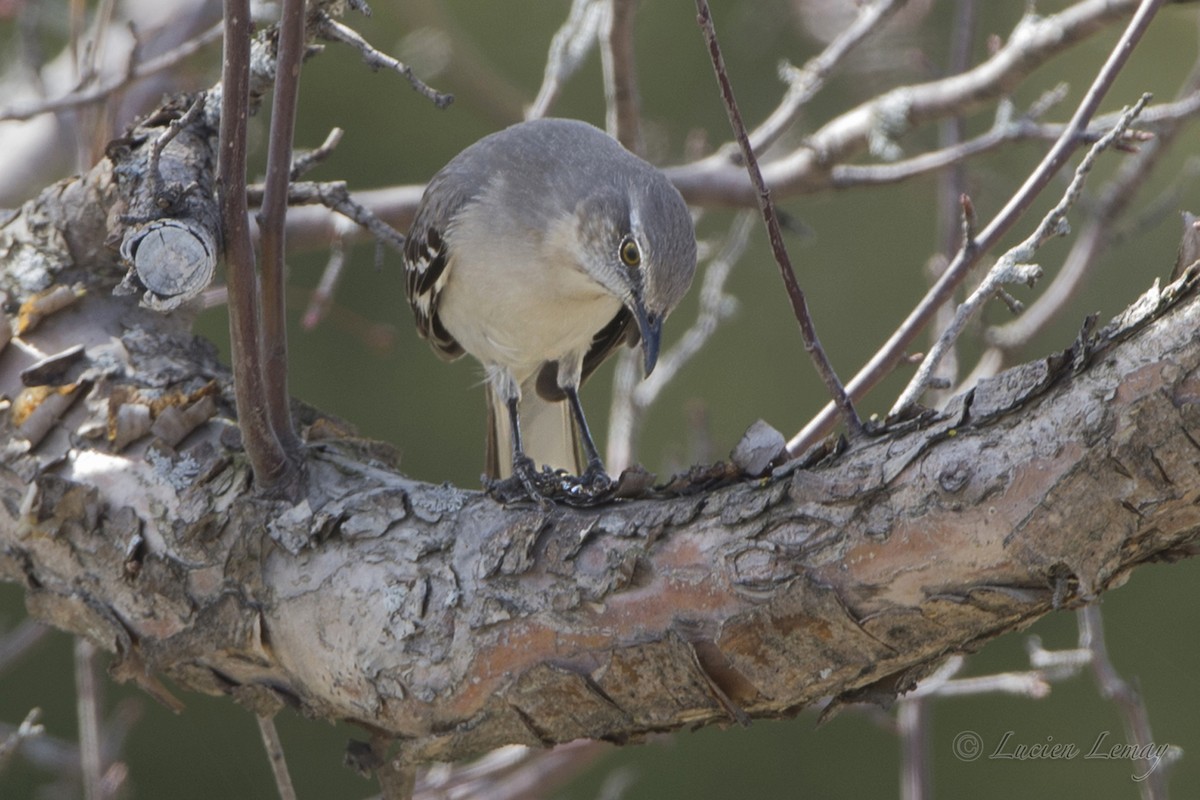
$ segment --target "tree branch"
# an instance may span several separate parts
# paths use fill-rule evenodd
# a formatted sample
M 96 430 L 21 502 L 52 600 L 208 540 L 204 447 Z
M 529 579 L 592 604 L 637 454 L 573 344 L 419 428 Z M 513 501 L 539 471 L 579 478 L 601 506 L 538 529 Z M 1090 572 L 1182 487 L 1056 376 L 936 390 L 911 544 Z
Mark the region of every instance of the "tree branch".
M 118 654 L 112 672 L 168 699 L 156 674 L 184 689 L 231 695 L 257 714 L 288 704 L 320 718 L 350 720 L 400 740 L 400 761 L 454 760 L 509 742 L 538 747 L 582 737 L 628 742 L 654 731 L 734 719 L 788 716 L 826 696 L 843 702 L 902 691 L 951 652 L 967 650 L 1062 606 L 1087 603 L 1145 562 L 1200 552 L 1195 451 L 1200 310 L 1195 274 L 1143 298 L 1110 327 L 1065 353 L 1012 370 L 950 403 L 943 413 L 869 437 L 851 451 L 807 467 L 794 463 L 761 480 L 742 480 L 727 466 L 698 470 L 666 489 L 599 509 L 503 507 L 479 493 L 420 483 L 397 473 L 384 446 L 340 435 L 339 428 L 306 411 L 305 483 L 298 503 L 251 493 L 249 466 L 233 438 L 233 390 L 209 348 L 126 298 L 104 292 L 104 276 L 62 261 L 54 281 L 88 280 L 90 289 L 70 310 L 52 314 L 22 339 L 43 352 L 64 339 L 84 346 L 85 387 L 35 448 L 24 443 L 16 403 L 0 417 L 9 432 L 0 467 L 0 578 L 24 584 L 31 614 Z M 106 436 L 108 416 L 154 396 L 154 422 L 205 388 L 214 416 L 171 445 L 151 430 L 120 450 Z M 0 362 L 0 393 L 20 398 L 20 372 L 34 359 L 21 350 Z M 16 302 L 30 294 L 0 269 Z

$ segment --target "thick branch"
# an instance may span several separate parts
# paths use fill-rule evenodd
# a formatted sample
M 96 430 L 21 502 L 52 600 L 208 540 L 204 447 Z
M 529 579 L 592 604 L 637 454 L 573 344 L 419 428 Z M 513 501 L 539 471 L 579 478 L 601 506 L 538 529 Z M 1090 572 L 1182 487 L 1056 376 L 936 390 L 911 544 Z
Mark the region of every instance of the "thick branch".
M 943 415 L 869 437 L 853 450 L 805 468 L 794 465 L 764 480 L 742 481 L 724 467 L 697 473 L 666 491 L 597 509 L 502 507 L 477 493 L 416 482 L 389 468 L 387 448 L 361 442 L 307 413 L 306 486 L 302 501 L 268 500 L 248 492 L 250 468 L 235 443 L 231 384 L 207 347 L 105 290 L 101 278 L 64 265 L 55 280 L 89 282 L 90 291 L 69 310 L 52 314 L 23 339 L 49 353 L 56 341 L 80 342 L 87 366 L 65 411 L 35 448 L 26 446 L 21 410 L 40 402 L 19 391 L 26 351 L 5 355 L 0 392 L 25 399 L 3 413 L 7 445 L 0 457 L 0 577 L 24 583 L 32 614 L 120 654 L 115 671 L 166 697 L 153 675 L 166 674 L 181 688 L 231 695 L 262 715 L 287 703 L 319 717 L 351 720 L 402 739 L 406 759 L 455 759 L 508 742 L 541 745 L 584 737 L 630 742 L 649 732 L 716 721 L 789 715 L 824 696 L 846 699 L 902 689 L 945 657 L 1120 584 L 1137 564 L 1195 553 L 1200 516 L 1195 436 L 1200 404 L 1200 306 L 1191 277 L 1167 293 L 1151 292 L 1115 326 L 1065 354 L 1009 371 L 950 403 Z M 126 447 L 108 435 L 109 421 L 141 403 L 154 426 Z M 205 402 L 209 411 L 189 438 L 166 438 L 163 420 Z

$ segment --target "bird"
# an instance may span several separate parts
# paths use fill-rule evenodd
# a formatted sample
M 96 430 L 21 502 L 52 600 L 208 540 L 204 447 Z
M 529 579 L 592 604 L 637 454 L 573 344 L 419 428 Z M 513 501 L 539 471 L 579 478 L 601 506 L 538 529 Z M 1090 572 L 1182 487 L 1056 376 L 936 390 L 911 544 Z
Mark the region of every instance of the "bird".
M 619 346 L 640 347 L 644 374 L 649 376 L 657 362 L 664 320 L 686 294 L 696 270 L 696 241 L 692 217 L 684 199 L 661 171 L 632 153 L 605 132 L 581 120 L 545 118 L 518 123 L 480 139 L 451 159 L 426 185 L 404 247 L 405 288 L 419 334 L 444 361 L 470 354 L 482 365 L 488 405 L 488 429 L 485 476 L 492 481 L 516 476 L 531 497 L 542 494 L 541 467 L 578 476 L 584 485 L 599 489 L 612 485 L 588 427 L 578 393 L 582 383 Z

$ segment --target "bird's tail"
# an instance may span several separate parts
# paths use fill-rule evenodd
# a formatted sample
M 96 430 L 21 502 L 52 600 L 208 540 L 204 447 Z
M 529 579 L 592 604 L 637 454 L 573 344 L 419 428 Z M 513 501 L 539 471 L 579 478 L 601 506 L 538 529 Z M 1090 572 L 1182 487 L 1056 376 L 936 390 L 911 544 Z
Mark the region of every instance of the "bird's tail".
M 536 376 L 522 385 L 522 398 L 519 404 L 520 423 L 524 450 L 538 468 L 549 466 L 553 469 L 564 469 L 575 475 L 581 474 L 583 467 L 579 432 L 566 401 L 548 401 L 536 394 Z M 488 418 L 486 471 L 488 478 L 501 479 L 512 475 L 512 444 L 510 420 L 506 403 L 495 391 L 490 382 L 485 384 L 488 404 Z

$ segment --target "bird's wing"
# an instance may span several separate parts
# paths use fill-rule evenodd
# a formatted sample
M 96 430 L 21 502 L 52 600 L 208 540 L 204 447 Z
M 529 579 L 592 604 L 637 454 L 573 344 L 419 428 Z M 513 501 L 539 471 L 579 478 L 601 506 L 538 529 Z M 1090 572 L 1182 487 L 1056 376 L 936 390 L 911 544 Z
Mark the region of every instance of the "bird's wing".
M 640 336 L 632 314 L 628 309 L 622 307 L 610 322 L 594 335 L 589 349 L 583 360 L 580 385 L 605 361 L 617 347 L 623 344 L 633 347 L 640 341 Z M 566 396 L 558 384 L 558 361 L 544 363 L 537 377 L 536 389 L 539 396 L 550 401 L 564 401 Z
M 464 354 L 463 348 L 442 324 L 438 314 L 439 298 L 454 261 L 445 237 L 445 229 L 466 198 L 458 192 L 444 192 L 439 195 L 443 200 L 435 204 L 423 202 L 418 211 L 405 245 L 404 257 L 406 294 L 414 313 L 419 334 L 428 341 L 439 356 L 446 360 L 452 360 Z M 430 197 L 436 187 L 431 183 L 425 197 Z

